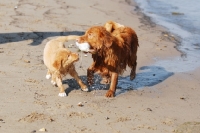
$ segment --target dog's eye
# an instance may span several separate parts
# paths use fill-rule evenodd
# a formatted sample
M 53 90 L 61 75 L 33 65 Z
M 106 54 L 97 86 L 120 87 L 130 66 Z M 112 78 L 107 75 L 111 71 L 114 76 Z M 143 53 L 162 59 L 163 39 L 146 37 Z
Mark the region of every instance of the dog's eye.
M 88 35 L 88 38 L 92 38 L 92 34 L 90 32 Z

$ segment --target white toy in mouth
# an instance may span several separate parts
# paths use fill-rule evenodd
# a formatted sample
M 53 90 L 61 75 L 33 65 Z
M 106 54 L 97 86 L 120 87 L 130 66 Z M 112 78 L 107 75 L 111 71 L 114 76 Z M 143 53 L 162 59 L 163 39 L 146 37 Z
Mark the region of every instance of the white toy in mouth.
M 87 42 L 83 43 L 80 43 L 76 42 L 77 47 L 82 51 L 87 52 L 90 50 L 90 46 Z

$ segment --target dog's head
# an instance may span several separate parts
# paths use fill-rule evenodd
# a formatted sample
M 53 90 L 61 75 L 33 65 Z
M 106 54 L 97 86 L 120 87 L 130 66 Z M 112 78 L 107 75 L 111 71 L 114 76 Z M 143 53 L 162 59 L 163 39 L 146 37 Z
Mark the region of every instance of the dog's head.
M 112 42 L 113 42 L 111 33 L 110 33 L 102 26 L 94 26 L 96 27 L 92 27 L 86 31 L 85 35 L 81 36 L 78 40 L 77 38 L 77 43 L 78 45 L 82 45 L 88 43 L 90 46 L 90 50 L 89 48 L 88 52 L 94 53 L 99 50 L 103 48 L 101 47 L 105 47 L 109 48 L 112 44 Z
M 59 52 L 58 51 L 55 57 L 55 59 L 53 65 L 57 70 L 58 70 L 62 68 L 65 68 L 69 66 L 73 63 L 79 60 L 79 55 L 77 53 L 62 51 Z

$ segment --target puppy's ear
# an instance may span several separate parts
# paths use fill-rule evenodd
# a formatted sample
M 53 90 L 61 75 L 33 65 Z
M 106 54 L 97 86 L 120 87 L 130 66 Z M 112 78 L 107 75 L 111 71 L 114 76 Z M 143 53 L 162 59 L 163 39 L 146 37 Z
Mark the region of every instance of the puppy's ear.
M 68 60 L 68 56 L 69 56 L 68 52 L 64 51 L 58 51 L 55 56 L 53 64 L 53 67 L 57 69 L 58 71 L 62 66 L 63 68 L 63 63 L 67 61 L 65 60 Z
M 60 58 L 56 58 L 56 59 L 53 63 L 53 67 L 57 69 L 58 70 L 61 68 L 62 64 L 62 59 Z

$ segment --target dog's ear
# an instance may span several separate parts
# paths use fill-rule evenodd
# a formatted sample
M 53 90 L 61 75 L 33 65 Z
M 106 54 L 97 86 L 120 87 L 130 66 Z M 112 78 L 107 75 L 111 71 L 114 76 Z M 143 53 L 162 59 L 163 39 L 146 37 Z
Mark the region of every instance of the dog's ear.
M 106 46 L 108 48 L 111 46 L 113 41 L 111 33 L 110 33 L 107 31 L 105 30 L 107 29 L 103 30 L 102 35 L 101 33 L 101 38 L 104 46 Z

